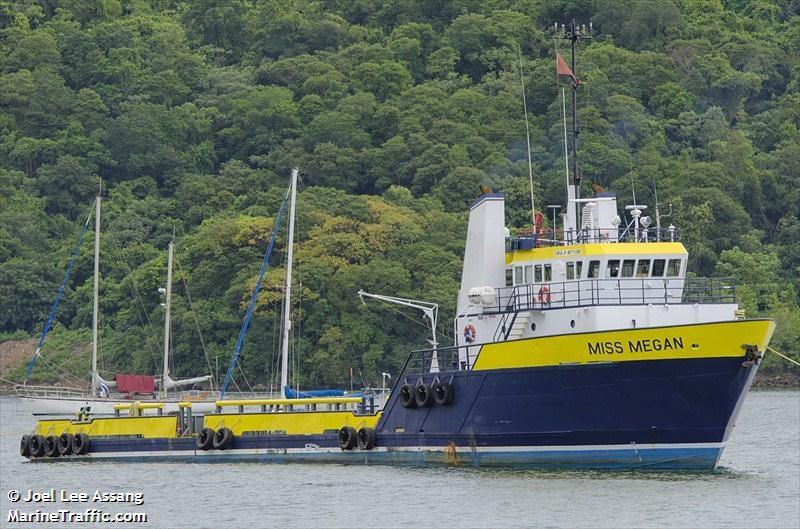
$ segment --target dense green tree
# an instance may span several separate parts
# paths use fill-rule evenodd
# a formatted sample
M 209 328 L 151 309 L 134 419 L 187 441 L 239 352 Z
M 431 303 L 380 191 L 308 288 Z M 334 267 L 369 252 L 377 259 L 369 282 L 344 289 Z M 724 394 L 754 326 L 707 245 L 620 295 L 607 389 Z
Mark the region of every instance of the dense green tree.
M 399 0 L 383 3 L 335 0 L 301 2 L 68 0 L 0 2 L 0 332 L 32 335 L 39 330 L 102 177 L 104 198 L 101 258 L 102 370 L 160 370 L 160 288 L 166 279 L 165 248 L 174 235 L 177 245 L 173 316 L 175 374 L 224 373 L 285 192 L 290 166 L 301 167 L 297 230 L 293 350 L 297 384 L 340 385 L 349 381 L 351 368 L 357 383 L 380 383 L 379 372 L 399 368 L 408 349 L 426 346 L 427 332 L 414 313 L 401 316 L 384 307 L 357 304 L 358 288 L 440 302 L 440 334 L 449 335 L 459 281 L 468 208 L 482 183 L 505 193 L 509 229 L 529 229 L 531 221 L 530 169 L 537 211 L 564 200 L 563 87 L 569 109 L 569 82 L 555 76 L 551 23 L 594 22 L 594 40 L 580 42 L 577 50 L 579 145 L 578 165 L 584 177 L 583 196 L 590 196 L 589 180 L 617 193 L 621 203 L 654 203 L 656 190 L 662 213 L 669 209 L 690 254 L 690 274 L 735 276 L 742 304 L 750 314 L 776 317 L 775 346 L 797 356 L 800 309 L 800 28 L 795 2 L 727 0 L 573 0 L 496 2 Z M 274 385 L 286 238 L 283 224 L 242 356 L 239 384 Z M 69 370 L 85 373 L 91 309 L 92 244 L 82 247 L 48 347 Z M 524 122 L 520 75 L 524 76 L 529 125 Z M 37 381 L 58 376 L 43 369 Z

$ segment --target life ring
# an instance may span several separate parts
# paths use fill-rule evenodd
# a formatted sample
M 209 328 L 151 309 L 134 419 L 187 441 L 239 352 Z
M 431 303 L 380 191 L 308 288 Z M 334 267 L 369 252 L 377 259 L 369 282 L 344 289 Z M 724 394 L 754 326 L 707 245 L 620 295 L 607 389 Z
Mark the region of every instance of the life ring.
M 233 439 L 233 434 L 231 430 L 224 427 L 217 430 L 213 438 L 213 447 L 216 449 L 223 450 L 227 449 L 230 445 Z
M 199 434 L 196 440 L 196 445 L 199 450 L 207 451 L 212 448 L 212 447 L 216 432 L 210 428 L 203 428 Z
M 464 328 L 463 334 L 466 342 L 471 343 L 475 341 L 476 337 L 476 330 L 474 326 L 469 322 Z
M 45 438 L 45 456 L 50 457 L 57 457 L 60 455 L 59 448 L 59 437 L 53 436 L 49 436 Z
M 414 394 L 417 407 L 427 407 L 432 405 L 434 400 L 433 396 L 433 392 L 430 386 L 424 383 L 421 383 L 417 385 L 416 384 Z
M 85 433 L 81 432 L 73 436 L 72 443 L 72 451 L 74 455 L 84 455 L 88 453 L 90 446 L 90 440 L 89 436 Z
M 549 287 L 547 285 L 543 285 L 538 292 L 538 298 L 541 304 L 549 304 L 551 300 L 551 296 Z
M 415 387 L 411 384 L 404 384 L 400 390 L 399 397 L 400 403 L 402 407 L 412 409 L 417 407 L 415 396 Z
M 357 434 L 355 429 L 349 426 L 344 426 L 339 429 L 338 435 L 338 446 L 343 450 L 350 450 L 356 445 L 357 441 Z
M 363 427 L 358 430 L 357 435 L 357 445 L 360 450 L 370 450 L 375 447 L 376 441 L 376 434 L 374 429 L 365 427 Z
M 454 398 L 454 390 L 452 384 L 446 381 L 441 381 L 434 385 L 432 389 L 434 400 L 437 405 L 447 405 L 451 404 Z
M 72 451 L 72 443 L 73 435 L 65 432 L 60 435 L 58 439 L 58 450 L 61 456 L 71 455 Z

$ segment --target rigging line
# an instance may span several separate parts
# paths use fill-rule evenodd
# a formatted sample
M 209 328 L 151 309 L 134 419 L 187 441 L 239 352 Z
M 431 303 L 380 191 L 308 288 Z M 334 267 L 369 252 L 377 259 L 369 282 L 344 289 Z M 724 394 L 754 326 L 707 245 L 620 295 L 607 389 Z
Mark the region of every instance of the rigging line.
M 277 340 L 278 338 L 277 334 L 279 329 L 279 314 L 283 314 L 281 309 L 280 313 L 276 309 L 277 303 L 273 302 L 273 310 L 274 310 L 272 331 L 273 329 L 272 347 L 271 354 L 266 363 L 269 377 L 268 379 L 270 388 L 272 388 L 277 372 L 277 350 L 278 344 Z
M 81 384 L 85 381 L 81 375 L 74 373 L 70 371 L 66 368 L 52 362 L 48 358 L 43 358 L 42 360 L 45 366 L 46 366 L 53 370 L 56 375 L 60 379 L 64 381 L 76 382 Z
M 564 142 L 565 176 L 566 174 L 566 196 L 569 197 L 569 166 L 568 143 L 567 129 L 566 114 L 566 109 L 565 90 L 562 86 L 561 90 L 562 100 L 562 107 Z
M 140 304 L 151 333 L 151 338 L 155 340 L 157 348 L 160 349 L 163 345 L 160 340 L 159 335 L 156 331 L 153 325 L 146 307 L 137 285 L 132 276 L 131 277 L 131 281 L 132 289 L 135 293 L 136 298 Z M 156 365 L 157 369 L 161 367 L 160 364 L 161 359 L 156 358 Z
M 768 346 L 767 345 L 766 349 L 784 359 L 796 365 L 800 366 L 800 362 L 797 361 L 783 354 Z
M 74 248 L 58 289 L 49 314 L 36 349 L 33 356 L 26 366 L 24 383 L 25 385 L 40 353 L 41 348 L 48 332 L 53 324 L 60 300 L 64 289 L 73 269 L 85 234 L 88 229 L 89 224 L 97 199 L 92 203 L 90 211 L 82 228 L 77 242 Z
M 231 381 L 235 389 L 238 394 L 242 395 L 244 394 L 241 390 L 237 383 L 236 383 L 235 379 L 232 378 Z
M 186 274 L 183 274 L 180 264 L 176 255 L 174 259 L 176 267 L 180 275 L 186 293 L 189 306 L 202 347 L 209 371 L 212 375 L 210 382 L 211 382 L 211 390 L 214 391 L 215 379 L 216 375 L 211 367 L 210 356 L 207 350 L 199 324 L 199 321 L 195 312 L 189 290 Z
M 273 250 L 285 207 L 288 200 L 291 187 L 290 185 L 281 204 L 280 209 L 275 219 L 275 223 L 269 244 L 264 256 L 259 274 L 249 302 L 247 311 L 239 333 L 232 358 L 221 389 L 221 397 L 224 396 L 228 384 L 231 377 L 244 341 L 254 310 L 263 279 L 269 264 L 269 258 Z
M 381 300 L 376 300 L 384 304 L 384 306 L 390 310 L 399 314 L 413 322 L 423 327 L 427 328 L 429 320 L 425 318 L 421 319 L 421 320 L 408 315 L 390 304 Z
M 241 363 L 240 364 L 237 360 L 237 367 L 238 367 L 242 377 L 243 378 L 249 392 L 253 394 L 254 391 L 247 378 L 242 368 Z
M 302 283 L 302 277 L 301 268 L 299 265 L 297 274 L 298 282 L 298 313 L 300 316 L 298 320 L 297 332 L 295 335 L 295 346 L 294 351 L 296 375 L 296 387 L 299 391 L 300 387 L 299 380 L 300 380 L 299 373 L 299 360 L 297 351 L 302 334 L 302 325 L 303 321 L 302 314 L 302 302 L 303 298 Z
M 526 130 L 527 148 L 530 185 L 530 191 L 531 205 L 532 209 L 531 214 L 532 226 L 535 226 L 535 207 L 533 182 L 532 161 L 530 141 L 530 134 L 525 91 L 525 87 L 522 63 L 521 47 L 518 44 L 519 65 L 524 113 Z
M 273 355 L 274 360 L 273 364 L 274 368 L 274 374 L 276 385 L 280 380 L 280 373 L 282 358 L 280 347 L 281 347 L 283 323 L 283 317 L 286 299 L 285 292 L 285 284 L 276 284 L 275 289 L 282 292 L 281 293 L 280 313 L 276 313 L 276 322 L 275 324 L 279 333 L 277 340 L 277 343 L 273 351 Z M 287 264 L 287 253 L 281 254 L 280 263 L 281 267 L 285 268 Z
M 1 377 L 0 378 L 0 382 L 7 383 L 5 384 L 19 385 L 19 383 L 17 382 L 12 381 L 12 380 Z
M 134 297 L 134 307 L 136 311 L 139 320 L 143 328 L 145 327 L 145 323 L 144 319 L 141 314 L 138 303 L 136 303 L 135 294 L 133 288 L 129 282 L 129 288 L 131 292 Z M 147 344 L 154 362 L 154 366 L 157 365 L 158 359 L 156 354 L 153 349 L 151 340 L 151 336 L 145 335 L 147 336 L 146 341 Z
M 80 376 L 68 371 L 64 368 L 54 363 L 51 363 L 47 358 L 43 357 L 41 359 L 44 366 L 48 367 L 53 370 L 54 374 L 62 381 L 69 382 L 71 383 L 76 381 L 83 382 Z

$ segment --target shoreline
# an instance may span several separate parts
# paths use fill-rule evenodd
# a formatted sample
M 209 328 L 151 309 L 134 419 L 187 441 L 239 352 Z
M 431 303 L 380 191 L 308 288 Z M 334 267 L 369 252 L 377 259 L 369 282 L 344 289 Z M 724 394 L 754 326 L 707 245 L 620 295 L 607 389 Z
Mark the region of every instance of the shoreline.
M 758 372 L 752 386 L 755 389 L 800 389 L 800 374 L 795 374 L 786 372 L 778 373 L 764 373 Z

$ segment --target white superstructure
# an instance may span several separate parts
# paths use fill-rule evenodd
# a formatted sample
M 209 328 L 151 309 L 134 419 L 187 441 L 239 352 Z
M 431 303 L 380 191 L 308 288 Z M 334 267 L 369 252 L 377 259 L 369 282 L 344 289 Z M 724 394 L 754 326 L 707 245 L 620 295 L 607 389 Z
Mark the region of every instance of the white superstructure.
M 741 317 L 732 284 L 724 279 L 686 279 L 687 251 L 677 239 L 677 231 L 672 225 L 666 230 L 651 228 L 649 217 L 641 216 L 646 206 L 628 206 L 626 216 L 619 216 L 615 194 L 605 192 L 588 199 L 570 199 L 562 234 L 551 230 L 546 233 L 538 226 L 528 235 L 509 237 L 504 220 L 504 196 L 496 193 L 481 196 L 471 207 L 463 273 L 455 322 L 456 345 L 480 344 L 537 337 L 608 330 L 728 321 Z M 467 350 L 463 350 L 461 362 L 469 362 Z

